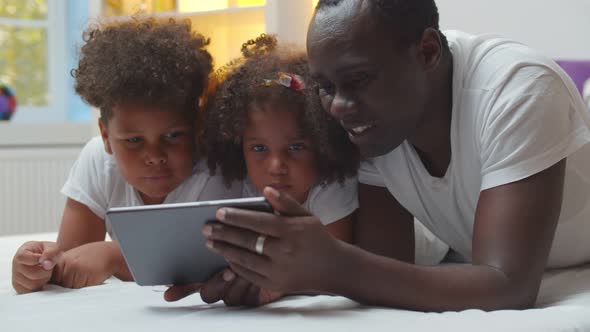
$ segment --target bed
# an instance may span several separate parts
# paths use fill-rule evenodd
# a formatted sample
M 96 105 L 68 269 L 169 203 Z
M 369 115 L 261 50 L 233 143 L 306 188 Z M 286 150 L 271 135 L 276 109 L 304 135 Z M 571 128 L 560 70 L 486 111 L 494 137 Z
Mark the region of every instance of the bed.
M 510 310 L 491 312 L 468 310 L 460 312 L 424 313 L 364 306 L 342 297 L 330 296 L 304 297 L 290 297 L 257 309 L 227 308 L 221 303 L 210 305 L 202 303 L 198 295 L 187 298 L 175 303 L 167 303 L 162 299 L 164 287 L 141 287 L 133 283 L 110 279 L 103 285 L 77 290 L 64 289 L 56 286 L 50 286 L 43 292 L 17 296 L 10 285 L 11 259 L 18 246 L 26 240 L 55 240 L 55 233 L 0 237 L 0 330 L 5 331 L 102 331 L 113 330 L 164 331 L 168 329 L 172 331 L 320 331 L 472 331 L 590 331 L 590 266 L 548 272 L 544 278 L 536 309 L 521 311 Z

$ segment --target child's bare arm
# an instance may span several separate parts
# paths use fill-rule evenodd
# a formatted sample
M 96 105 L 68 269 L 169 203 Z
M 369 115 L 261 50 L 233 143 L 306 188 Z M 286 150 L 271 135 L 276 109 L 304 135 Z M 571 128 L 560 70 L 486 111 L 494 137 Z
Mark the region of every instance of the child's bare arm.
M 104 220 L 95 214 L 85 205 L 68 197 L 65 207 L 57 242 L 59 246 L 62 250 L 66 251 L 84 244 L 99 241 L 104 241 L 106 233 L 106 228 Z
M 118 246 L 116 242 L 111 242 L 99 241 L 97 242 L 88 243 L 65 252 L 55 268 L 52 278 L 52 282 L 68 288 L 79 288 L 92 286 L 101 284 L 113 275 L 125 281 L 132 280 L 131 276 Z
M 123 280 L 131 280 L 131 276 L 118 246 L 115 242 L 105 242 L 106 227 L 103 219 L 92 212 L 87 206 L 68 197 L 65 207 L 57 243 L 60 249 L 65 252 L 53 271 L 51 282 L 69 288 L 78 288 L 96 285 L 100 284 L 113 275 Z

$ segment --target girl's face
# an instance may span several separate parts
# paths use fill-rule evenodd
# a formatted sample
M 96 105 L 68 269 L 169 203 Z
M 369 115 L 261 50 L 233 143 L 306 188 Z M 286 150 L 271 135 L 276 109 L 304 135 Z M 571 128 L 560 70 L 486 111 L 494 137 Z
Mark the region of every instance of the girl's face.
M 249 177 L 258 191 L 262 191 L 267 185 L 281 192 L 287 193 L 293 197 L 300 203 L 304 203 L 310 190 L 318 181 L 318 175 L 315 157 L 315 150 L 310 139 L 304 136 L 299 127 L 297 109 L 276 101 L 271 101 L 258 104 L 250 104 L 248 110 L 248 117 L 244 133 L 242 146 Z

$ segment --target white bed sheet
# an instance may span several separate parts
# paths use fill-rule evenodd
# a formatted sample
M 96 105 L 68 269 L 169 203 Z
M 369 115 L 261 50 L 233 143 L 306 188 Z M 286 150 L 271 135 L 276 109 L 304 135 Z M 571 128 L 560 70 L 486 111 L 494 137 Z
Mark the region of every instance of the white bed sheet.
M 453 331 L 590 331 L 590 266 L 547 273 L 543 281 L 536 309 L 521 311 L 508 310 L 491 312 L 468 310 L 460 312 L 424 313 L 365 306 L 341 297 L 322 296 L 312 297 L 292 297 L 257 309 L 229 308 L 220 303 L 207 305 L 196 295 L 175 303 L 167 303 L 162 299 L 164 287 L 140 287 L 135 284 L 109 279 L 104 285 L 77 290 L 71 290 L 51 285 L 44 292 L 16 296 L 10 284 L 11 260 L 14 252 L 20 244 L 29 239 L 53 240 L 56 234 L 40 234 L 33 236 L 0 237 L 0 327 L 0 331 L 121 331 L 125 330 L 154 331 L 264 331 L 282 332 L 295 331 Z

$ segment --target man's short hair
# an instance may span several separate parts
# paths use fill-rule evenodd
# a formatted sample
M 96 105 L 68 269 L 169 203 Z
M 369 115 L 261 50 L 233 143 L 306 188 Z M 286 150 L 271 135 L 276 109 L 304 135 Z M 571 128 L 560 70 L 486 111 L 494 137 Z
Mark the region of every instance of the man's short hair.
M 432 28 L 438 31 L 444 48 L 448 50 L 448 43 L 445 37 L 439 29 L 439 16 L 438 9 L 434 0 L 368 0 L 370 7 L 370 13 L 376 18 L 377 27 L 382 29 L 397 32 L 391 35 L 398 37 L 396 41 L 403 46 L 408 46 L 420 40 L 425 29 Z M 336 7 L 346 0 L 319 0 L 316 11 L 331 7 Z

